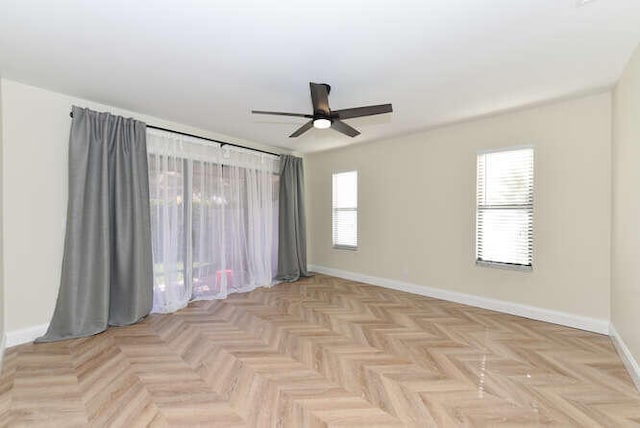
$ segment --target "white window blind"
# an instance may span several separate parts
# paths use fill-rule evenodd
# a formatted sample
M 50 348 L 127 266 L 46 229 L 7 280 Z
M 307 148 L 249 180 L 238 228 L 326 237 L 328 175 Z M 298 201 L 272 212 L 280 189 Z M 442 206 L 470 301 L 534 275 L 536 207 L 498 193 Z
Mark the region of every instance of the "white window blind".
M 532 148 L 482 153 L 477 156 L 477 211 L 476 256 L 479 263 L 500 264 L 530 268 L 532 264 L 533 228 L 534 153 Z
M 358 229 L 357 224 L 358 210 L 357 193 L 358 195 L 357 182 L 357 171 L 341 172 L 333 174 L 333 244 L 334 248 L 356 249 L 358 244 Z

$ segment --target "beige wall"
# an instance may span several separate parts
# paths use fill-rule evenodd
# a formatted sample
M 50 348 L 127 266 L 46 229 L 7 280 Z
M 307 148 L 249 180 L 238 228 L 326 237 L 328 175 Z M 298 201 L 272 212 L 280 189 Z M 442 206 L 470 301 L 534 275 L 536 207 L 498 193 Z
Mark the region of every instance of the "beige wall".
M 373 143 L 355 144 L 347 148 L 307 155 L 305 161 L 308 208 L 309 263 L 321 266 L 512 302 L 589 317 L 608 322 L 610 291 L 611 97 L 609 92 L 445 127 L 400 138 Z M 474 260 L 476 154 L 478 150 L 505 148 L 519 145 L 535 146 L 534 269 L 531 273 L 476 266 Z M 333 250 L 331 239 L 331 173 L 353 169 L 359 171 L 359 251 Z
M 4 277 L 3 273 L 4 269 L 3 248 L 3 225 L 2 221 L 3 217 L 3 200 L 2 196 L 3 172 L 3 162 L 2 158 L 3 152 L 3 128 L 2 87 L 0 84 L 0 361 L 1 363 L 4 349 L 2 347 L 4 343 L 5 333 L 5 314 L 4 307 L 5 303 L 4 292 Z
M 47 324 L 50 320 L 57 295 L 61 266 L 67 202 L 67 157 L 70 122 L 69 114 L 72 104 L 139 118 L 151 124 L 274 151 L 275 149 L 224 136 L 218 135 L 103 105 L 6 80 L 1 80 L 4 130 L 4 215 L 3 222 L 5 233 L 3 244 L 5 259 L 4 283 L 5 287 L 4 306 L 7 332 Z
M 640 46 L 636 50 L 614 92 L 613 101 L 613 221 L 612 269 L 612 323 L 636 361 L 640 364 Z

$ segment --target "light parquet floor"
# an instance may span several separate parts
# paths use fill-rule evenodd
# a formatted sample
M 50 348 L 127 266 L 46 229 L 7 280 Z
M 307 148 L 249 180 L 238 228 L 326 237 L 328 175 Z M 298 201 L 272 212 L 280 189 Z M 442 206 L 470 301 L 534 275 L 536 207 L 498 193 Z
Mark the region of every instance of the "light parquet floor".
M 137 325 L 112 329 L 93 337 L 50 344 L 24 345 L 7 350 L 0 380 L 0 426 L 228 426 L 269 427 L 522 426 L 640 426 L 640 398 L 607 336 L 325 276 L 317 275 L 302 281 L 232 296 L 223 301 L 197 302 L 172 315 L 152 315 Z

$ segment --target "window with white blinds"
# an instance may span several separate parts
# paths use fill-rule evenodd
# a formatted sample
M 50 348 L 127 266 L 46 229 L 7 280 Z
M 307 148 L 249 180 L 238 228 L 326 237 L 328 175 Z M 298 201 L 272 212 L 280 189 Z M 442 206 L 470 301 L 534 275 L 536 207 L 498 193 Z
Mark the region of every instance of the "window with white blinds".
M 358 180 L 357 171 L 341 172 L 333 174 L 333 204 L 333 247 L 344 249 L 357 249 L 358 241 L 358 191 L 357 184 Z
M 479 154 L 477 160 L 477 206 L 476 255 L 478 264 L 496 264 L 530 269 L 532 265 L 534 162 L 534 152 L 532 148 L 523 148 L 483 153 Z

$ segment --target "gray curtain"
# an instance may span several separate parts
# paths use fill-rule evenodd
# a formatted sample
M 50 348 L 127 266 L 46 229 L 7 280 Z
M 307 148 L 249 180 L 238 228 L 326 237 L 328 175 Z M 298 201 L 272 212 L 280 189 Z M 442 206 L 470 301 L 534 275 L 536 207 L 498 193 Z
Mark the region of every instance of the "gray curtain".
M 107 113 L 100 113 L 74 106 L 69 147 L 69 194 L 65 243 L 60 288 L 54 314 L 47 333 L 36 342 L 47 342 L 92 335 L 103 331 L 110 325 L 126 325 L 138 322 L 151 311 L 153 283 L 146 134 L 146 124 Z
M 288 155 L 281 155 L 279 202 L 279 233 L 278 256 L 278 266 L 276 279 L 289 282 L 295 281 L 302 277 L 309 276 L 307 271 L 305 214 L 304 207 L 304 182 L 303 159 Z

